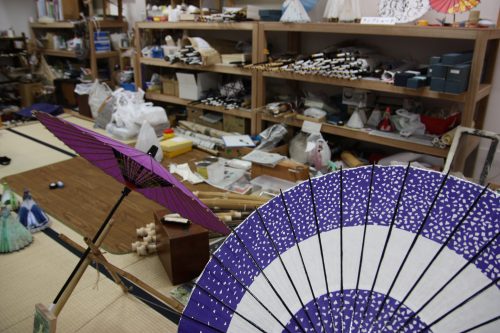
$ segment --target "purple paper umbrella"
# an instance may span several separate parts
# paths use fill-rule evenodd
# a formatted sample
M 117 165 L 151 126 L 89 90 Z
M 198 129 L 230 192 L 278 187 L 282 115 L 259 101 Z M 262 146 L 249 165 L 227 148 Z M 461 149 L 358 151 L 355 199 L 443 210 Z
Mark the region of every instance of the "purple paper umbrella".
M 81 156 L 130 189 L 138 192 L 161 205 L 206 228 L 221 233 L 226 234 L 230 231 L 220 219 L 179 181 L 151 156 L 132 147 L 92 131 L 45 113 L 37 113 L 36 117 L 57 137 Z
M 207 207 L 173 176 L 164 169 L 153 157 L 158 148 L 154 145 L 148 154 L 104 136 L 66 121 L 38 111 L 35 116 L 57 137 L 87 160 L 120 182 L 125 185 L 121 196 L 110 212 L 92 240 L 97 247 L 107 232 L 109 223 L 114 213 L 126 196 L 133 190 L 179 214 L 195 223 L 220 233 L 226 234 L 230 231 L 216 216 L 211 210 Z M 89 246 L 83 254 L 75 268 L 54 300 L 53 314 L 58 314 L 88 265 Z
M 444 332 L 500 332 L 499 250 L 500 214 L 500 197 L 485 187 L 434 171 L 398 166 L 369 166 L 334 172 L 302 183 L 275 197 L 252 213 L 227 239 L 214 254 L 197 281 L 179 324 L 179 332 Z

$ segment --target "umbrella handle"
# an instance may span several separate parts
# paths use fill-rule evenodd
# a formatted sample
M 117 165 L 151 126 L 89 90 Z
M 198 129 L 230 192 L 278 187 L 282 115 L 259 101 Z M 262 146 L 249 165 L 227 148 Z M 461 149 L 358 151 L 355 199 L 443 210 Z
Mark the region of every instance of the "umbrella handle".
M 75 287 L 88 266 L 91 262 L 88 256 L 90 252 L 90 247 L 88 247 L 82 255 L 79 261 L 70 275 L 54 300 L 50 309 L 56 317 L 60 312 L 69 298 Z M 111 219 L 117 209 L 125 198 L 131 191 L 129 188 L 125 187 L 120 197 L 97 232 L 92 241 L 96 247 L 100 246 L 107 234 L 111 226 Z

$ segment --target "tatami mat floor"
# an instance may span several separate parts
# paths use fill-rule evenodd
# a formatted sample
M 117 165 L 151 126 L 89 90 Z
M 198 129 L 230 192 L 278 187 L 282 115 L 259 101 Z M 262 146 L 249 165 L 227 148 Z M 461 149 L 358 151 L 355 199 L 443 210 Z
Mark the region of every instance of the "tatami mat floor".
M 44 233 L 34 233 L 34 242 L 26 248 L 14 253 L 0 255 L 0 332 L 32 332 L 34 308 L 36 303 L 50 304 L 77 262 L 77 257 Z M 57 332 L 176 332 L 176 325 L 133 296 L 123 293 L 121 288 L 92 268 L 88 268 L 57 320 Z M 0 129 L 0 157 L 5 155 L 13 159 L 9 166 L 0 166 L 0 179 L 7 176 L 61 161 L 72 157 L 5 129 Z M 170 282 L 157 256 L 140 257 L 134 254 L 116 255 L 106 253 L 105 257 L 114 265 L 127 271 L 159 291 L 166 294 L 172 287 Z M 70 152 L 73 152 L 38 123 L 12 128 L 17 132 L 33 137 Z M 81 236 L 60 222 L 53 219 L 52 229 L 65 235 L 83 246 L 84 242 Z M 93 127 L 91 122 L 67 115 L 65 118 L 87 128 Z

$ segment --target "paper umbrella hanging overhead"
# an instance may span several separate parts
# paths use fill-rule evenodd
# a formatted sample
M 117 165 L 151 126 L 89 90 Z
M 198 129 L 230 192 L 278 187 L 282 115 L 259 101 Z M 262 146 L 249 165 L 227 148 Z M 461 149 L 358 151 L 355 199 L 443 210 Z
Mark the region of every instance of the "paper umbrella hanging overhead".
M 277 196 L 251 214 L 228 238 L 214 254 L 197 282 L 179 324 L 179 332 L 459 332 L 500 332 L 500 300 L 499 281 L 500 265 L 498 261 L 500 222 L 500 200 L 498 195 L 487 188 L 437 172 L 400 166 L 369 166 L 335 172 L 304 182 Z
M 430 6 L 435 10 L 442 13 L 453 14 L 463 13 L 468 11 L 472 9 L 477 6 L 481 2 L 478 0 L 430 0 Z

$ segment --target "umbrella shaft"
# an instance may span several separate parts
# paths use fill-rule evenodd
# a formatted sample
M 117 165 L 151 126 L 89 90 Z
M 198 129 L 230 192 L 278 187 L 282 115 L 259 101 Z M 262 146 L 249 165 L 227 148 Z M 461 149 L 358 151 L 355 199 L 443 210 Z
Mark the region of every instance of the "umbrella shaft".
M 90 262 L 87 258 L 90 252 L 90 246 L 85 251 L 79 261 L 70 275 L 54 300 L 53 303 L 55 305 L 52 311 L 56 316 L 58 315 L 65 303 L 76 286 L 77 283 L 85 271 Z M 102 237 L 100 237 L 105 230 L 115 212 L 120 205 L 123 199 L 132 191 L 126 187 L 125 187 L 120 197 L 114 206 L 97 232 L 92 241 L 98 248 L 104 239 L 105 235 Z M 58 304 L 59 301 L 64 294 L 67 294 L 62 301 Z M 68 287 L 73 280 L 74 282 L 69 290 Z

